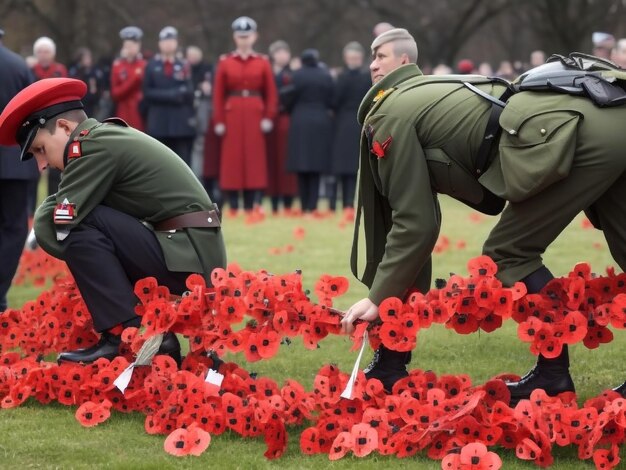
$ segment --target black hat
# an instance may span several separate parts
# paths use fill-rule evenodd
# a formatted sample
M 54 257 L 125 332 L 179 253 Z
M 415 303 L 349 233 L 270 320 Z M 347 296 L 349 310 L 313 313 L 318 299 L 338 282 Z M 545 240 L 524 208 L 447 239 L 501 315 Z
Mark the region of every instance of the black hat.
M 314 66 L 318 64 L 319 60 L 319 50 L 312 48 L 307 49 L 303 50 L 300 56 L 301 62 L 306 65 Z
M 139 27 L 133 26 L 128 26 L 119 31 L 119 35 L 122 40 L 132 40 L 137 41 L 141 40 L 143 35 L 143 31 Z
M 159 36 L 159 40 L 173 39 L 177 39 L 178 37 L 178 32 L 176 28 L 172 26 L 166 26 L 160 31 Z
M 235 33 L 244 34 L 252 33 L 257 31 L 257 24 L 251 17 L 243 16 L 236 19 L 232 24 L 232 28 Z

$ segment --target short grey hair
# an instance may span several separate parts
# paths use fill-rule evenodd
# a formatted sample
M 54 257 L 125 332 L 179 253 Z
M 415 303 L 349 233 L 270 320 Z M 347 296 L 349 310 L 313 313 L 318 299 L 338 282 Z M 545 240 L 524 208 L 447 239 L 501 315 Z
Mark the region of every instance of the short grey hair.
M 51 38 L 44 36 L 39 38 L 34 42 L 33 49 L 33 53 L 36 53 L 36 51 L 43 47 L 43 48 L 50 49 L 54 55 L 56 52 L 56 47 L 55 43 Z
M 416 42 L 412 35 L 405 28 L 394 28 L 382 34 L 375 38 L 371 45 L 372 54 L 374 54 L 378 47 L 389 42 L 393 42 L 393 50 L 395 55 L 398 56 L 406 54 L 410 62 L 416 63 L 418 58 L 418 50 Z
M 345 45 L 343 49 L 343 53 L 345 53 L 349 51 L 352 51 L 357 52 L 361 54 L 364 54 L 364 49 L 362 45 L 359 42 L 355 41 L 351 41 Z

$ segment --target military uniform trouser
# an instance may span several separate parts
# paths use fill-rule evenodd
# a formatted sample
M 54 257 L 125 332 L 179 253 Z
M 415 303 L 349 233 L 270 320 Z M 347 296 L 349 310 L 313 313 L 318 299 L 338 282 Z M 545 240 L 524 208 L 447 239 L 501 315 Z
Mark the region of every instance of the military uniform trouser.
M 167 269 L 163 253 L 154 233 L 135 218 L 119 211 L 105 206 L 97 206 L 78 226 L 73 229 L 64 241 L 64 258 L 75 280 L 79 290 L 91 314 L 95 330 L 101 332 L 120 324 L 138 318 L 133 309 L 139 301 L 134 293 L 134 285 L 138 280 L 150 276 L 155 277 L 160 285 L 166 285 L 173 294 L 181 294 L 186 290 L 185 281 L 190 273 L 172 272 Z
M 626 270 L 626 107 L 620 107 L 599 109 L 588 100 L 578 100 L 584 117 L 578 125 L 576 151 L 569 175 L 527 200 L 508 204 L 484 245 L 483 252 L 493 258 L 498 265 L 500 279 L 508 286 L 520 280 L 543 266 L 542 254 L 578 213 L 584 210 L 596 227 L 602 229 L 612 255 L 622 270 Z

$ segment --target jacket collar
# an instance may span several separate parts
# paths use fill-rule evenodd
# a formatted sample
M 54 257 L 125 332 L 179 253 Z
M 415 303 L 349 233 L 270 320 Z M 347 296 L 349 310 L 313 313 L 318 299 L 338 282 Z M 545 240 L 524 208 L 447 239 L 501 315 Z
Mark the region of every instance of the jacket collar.
M 372 104 L 376 102 L 375 97 L 381 92 L 392 89 L 409 78 L 422 75 L 422 72 L 416 64 L 406 64 L 392 71 L 370 89 L 361 102 L 358 112 L 358 121 L 362 125 L 370 109 Z
M 82 130 L 90 129 L 99 124 L 99 121 L 93 118 L 89 118 L 84 121 L 78 124 L 74 131 L 70 135 L 68 142 L 66 145 L 64 153 L 64 169 L 68 163 L 68 154 L 69 148 L 71 144 L 79 139 L 80 134 Z

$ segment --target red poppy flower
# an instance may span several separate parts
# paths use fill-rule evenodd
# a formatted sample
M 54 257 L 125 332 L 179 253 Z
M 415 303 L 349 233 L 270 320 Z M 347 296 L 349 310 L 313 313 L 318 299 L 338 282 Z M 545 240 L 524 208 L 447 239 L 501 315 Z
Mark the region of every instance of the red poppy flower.
M 488 333 L 492 332 L 501 327 L 503 322 L 503 317 L 500 316 L 493 313 L 489 313 L 480 321 L 479 325 L 482 330 Z
M 574 344 L 579 342 L 584 339 L 587 333 L 587 319 L 578 311 L 570 311 L 564 318 L 561 323 L 562 327 L 562 341 L 566 344 Z
M 210 434 L 199 427 L 194 425 L 185 429 L 177 429 L 168 435 L 164 443 L 164 447 L 165 451 L 172 455 L 180 457 L 181 456 L 190 455 L 199 456 L 207 449 L 210 444 L 211 440 Z
M 384 300 L 380 303 L 379 308 L 379 313 L 380 319 L 384 322 L 399 322 L 401 318 L 404 307 L 403 303 L 399 298 L 395 297 L 391 297 Z
M 608 343 L 613 340 L 613 333 L 605 326 L 596 325 L 588 327 L 587 333 L 583 341 L 585 346 L 590 349 L 594 349 L 598 348 L 600 344 Z
M 454 329 L 458 334 L 469 334 L 474 332 L 478 330 L 479 326 L 479 322 L 477 318 L 473 315 L 454 313 L 446 323 L 446 327 Z
M 385 322 L 381 325 L 379 335 L 382 342 L 389 349 L 396 351 L 410 351 L 415 348 L 417 339 L 416 334 L 417 328 L 406 329 L 402 323 Z
M 1 408 L 6 409 L 13 408 L 19 406 L 27 400 L 31 395 L 32 387 L 18 383 L 11 387 L 8 394 L 4 397 L 0 403 Z
M 340 276 L 335 277 L 328 275 L 322 275 L 315 285 L 314 290 L 316 294 L 320 298 L 333 298 L 344 294 L 347 290 L 349 286 L 349 282 L 346 277 Z
M 539 330 L 544 326 L 543 322 L 534 316 L 529 316 L 527 320 L 520 323 L 518 327 L 518 336 L 522 341 L 527 342 L 531 342 L 535 341 L 536 336 Z
M 478 257 L 477 257 L 470 260 L 467 265 L 468 271 L 472 277 L 492 277 L 496 274 L 497 270 L 497 266 L 489 256 L 483 255 Z
M 354 446 L 354 437 L 350 432 L 344 431 L 339 433 L 332 443 L 330 452 L 329 459 L 334 461 L 343 458 Z
M 85 427 L 93 427 L 107 420 L 110 416 L 111 401 L 105 400 L 104 402 L 97 404 L 90 401 L 83 403 L 77 410 L 75 416 L 78 421 Z
M 305 429 L 302 433 L 300 437 L 300 448 L 303 453 L 307 455 L 313 455 L 321 452 L 320 439 L 320 434 L 318 428 L 314 427 L 310 427 Z
M 217 311 L 217 319 L 227 324 L 235 324 L 239 323 L 243 320 L 246 309 L 245 303 L 241 297 L 231 297 L 229 296 L 222 299 L 219 304 L 219 308 Z
M 158 285 L 158 280 L 154 277 L 148 277 L 135 282 L 134 292 L 141 302 L 141 303 L 145 305 L 154 299 L 156 293 L 156 289 Z
M 595 465 L 597 469 L 608 470 L 615 468 L 618 466 L 621 460 L 619 456 L 619 452 L 620 448 L 618 444 L 612 444 L 610 449 L 598 449 L 594 451 L 593 456 L 593 460 Z
M 365 423 L 360 423 L 353 426 L 350 432 L 352 434 L 354 441 L 352 452 L 358 457 L 365 457 L 375 450 L 378 446 L 378 435 L 376 429 Z
M 465 445 L 461 450 L 459 461 L 461 468 L 475 470 L 498 470 L 502 465 L 501 459 L 496 453 L 488 451 L 486 446 L 479 442 Z
M 610 305 L 610 321 L 612 326 L 616 328 L 622 329 L 626 328 L 626 294 L 617 294 L 613 299 Z
M 267 447 L 264 456 L 269 459 L 275 459 L 281 457 L 286 449 L 287 445 L 287 433 L 284 420 L 280 419 L 274 419 L 269 422 L 264 431 L 264 436 Z

